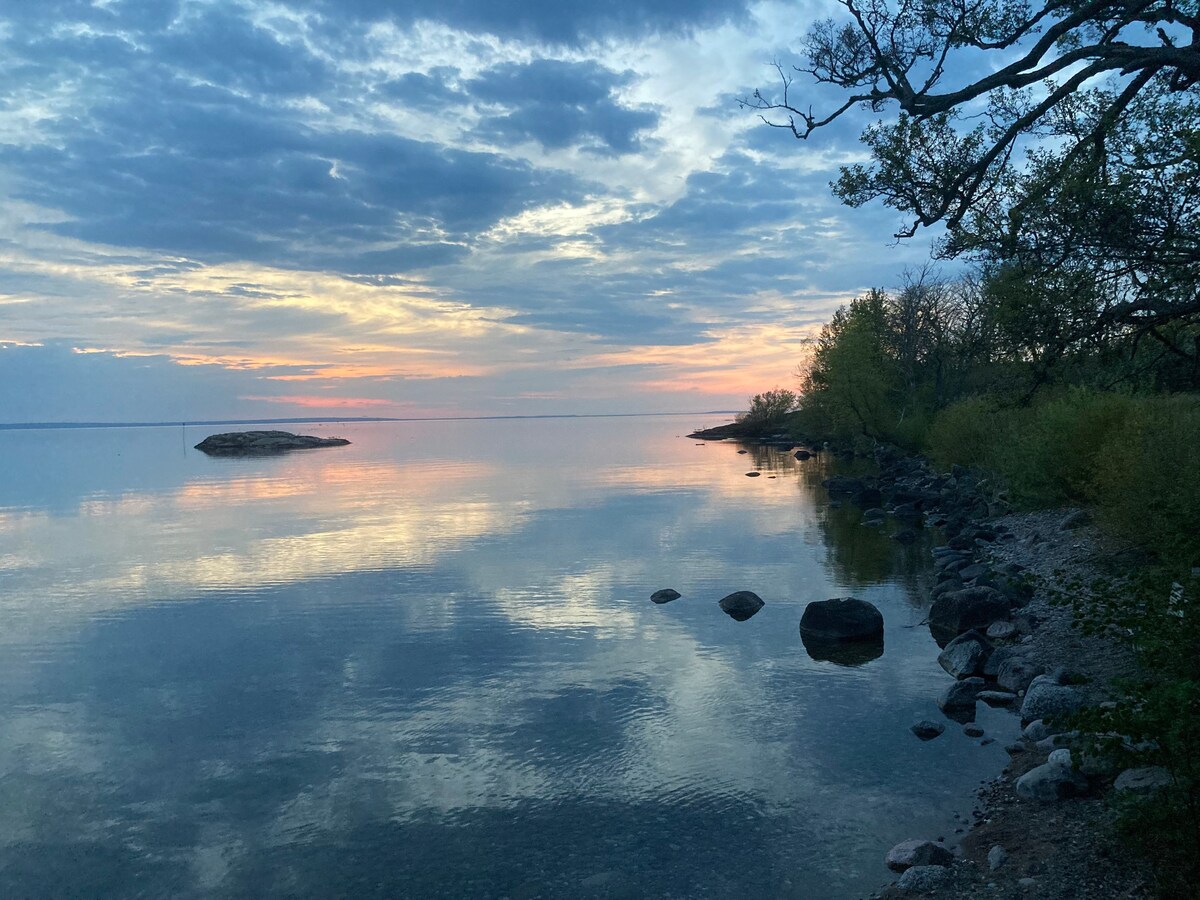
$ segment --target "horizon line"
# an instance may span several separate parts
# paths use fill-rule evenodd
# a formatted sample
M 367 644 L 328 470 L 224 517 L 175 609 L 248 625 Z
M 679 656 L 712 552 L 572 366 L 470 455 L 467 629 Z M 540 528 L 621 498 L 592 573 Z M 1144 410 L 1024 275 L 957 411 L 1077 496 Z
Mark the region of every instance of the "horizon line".
M 613 413 L 481 415 L 389 417 L 307 417 L 189 420 L 126 422 L 34 422 L 0 423 L 0 430 L 37 430 L 103 428 L 199 427 L 262 424 L 309 424 L 450 421 L 591 418 L 645 417 L 699 415 L 732 415 L 742 412 L 737 410 L 706 410 L 702 411 Z

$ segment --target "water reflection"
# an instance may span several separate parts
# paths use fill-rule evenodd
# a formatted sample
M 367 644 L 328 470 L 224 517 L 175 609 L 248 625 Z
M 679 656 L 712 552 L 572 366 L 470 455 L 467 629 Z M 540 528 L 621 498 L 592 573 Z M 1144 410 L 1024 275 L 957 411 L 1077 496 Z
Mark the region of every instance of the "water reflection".
M 893 561 L 881 579 L 839 565 L 822 496 L 811 487 L 825 463 L 763 452 L 777 479 L 745 479 L 746 459 L 728 444 L 694 448 L 671 420 L 334 427 L 355 443 L 330 455 L 218 461 L 175 451 L 175 434 L 137 434 L 137 455 L 157 462 L 142 480 L 73 434 L 0 440 L 5 459 L 30 453 L 92 471 L 44 494 L 4 483 L 0 496 L 19 498 L 0 511 L 4 654 L 0 654 L 0 895 L 572 897 L 621 892 L 652 897 L 840 897 L 861 895 L 886 879 L 881 854 L 899 839 L 941 828 L 1003 751 L 968 745 L 961 734 L 923 745 L 907 732 L 912 720 L 937 716 L 931 700 L 945 682 L 907 582 L 921 578 L 914 562 Z M 851 592 L 884 610 L 887 652 L 853 668 L 811 657 L 794 637 L 806 603 Z M 749 589 L 767 600 L 760 613 L 739 625 L 720 612 L 718 598 Z M 646 598 L 667 583 L 684 596 L 661 607 Z M 988 731 L 1003 731 L 1006 714 L 981 709 Z M 36 466 L 22 456 L 9 471 L 28 474 Z

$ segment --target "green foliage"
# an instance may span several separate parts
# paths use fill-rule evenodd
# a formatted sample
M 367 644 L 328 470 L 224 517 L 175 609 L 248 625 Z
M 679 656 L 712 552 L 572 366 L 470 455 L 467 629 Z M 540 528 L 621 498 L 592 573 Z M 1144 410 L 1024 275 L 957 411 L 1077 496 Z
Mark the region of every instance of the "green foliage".
M 996 466 L 1006 477 L 1012 499 L 1019 504 L 1032 507 L 1059 505 L 1068 502 L 1085 502 L 1093 498 L 1096 467 L 1103 455 L 1115 451 L 1114 445 L 1130 415 L 1133 404 L 1126 396 L 1075 388 L 1062 396 L 1046 400 L 1019 415 L 1014 439 L 1003 444 L 996 454 Z
M 1124 698 L 1113 706 L 1090 709 L 1076 716 L 1070 725 L 1093 738 L 1085 741 L 1085 752 L 1111 761 L 1115 771 L 1129 767 L 1162 766 L 1171 774 L 1171 784 L 1150 798 L 1116 797 L 1120 828 L 1130 842 L 1153 861 L 1160 897 L 1192 897 L 1200 876 L 1200 614 L 1192 606 L 1200 595 L 1200 577 L 1181 576 L 1169 565 L 1138 568 L 1131 575 L 1099 579 L 1087 585 L 1057 577 L 1050 590 L 1057 602 L 1071 605 L 1077 623 L 1085 633 L 1104 633 L 1130 640 L 1142 664 L 1142 676 L 1116 685 Z
M 1094 481 L 1094 495 L 1105 521 L 1117 532 L 1130 540 L 1153 547 L 1165 559 L 1176 560 L 1181 567 L 1200 565 L 1200 396 L 1181 396 L 1140 401 L 1125 428 L 1110 441 L 1109 450 L 1098 461 Z
M 997 399 L 987 396 L 977 396 L 964 399 L 942 410 L 933 421 L 928 433 L 927 448 L 934 461 L 946 468 L 955 463 L 968 467 L 993 468 L 997 465 L 998 447 L 1012 440 L 1015 429 L 1015 413 Z
M 738 422 L 746 426 L 757 430 L 782 425 L 789 414 L 796 408 L 799 398 L 797 394 L 790 390 L 778 388 L 757 394 L 750 398 L 748 411 L 738 417 Z

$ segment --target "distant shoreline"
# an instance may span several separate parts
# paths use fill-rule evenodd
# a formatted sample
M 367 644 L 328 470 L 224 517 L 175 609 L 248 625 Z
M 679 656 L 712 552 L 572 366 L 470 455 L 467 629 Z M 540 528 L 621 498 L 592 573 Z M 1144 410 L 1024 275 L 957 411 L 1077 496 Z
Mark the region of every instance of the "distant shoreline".
M 444 421 L 567 419 L 729 415 L 738 412 L 727 410 L 709 410 L 707 411 L 588 414 L 502 415 L 401 417 L 303 417 L 140 422 L 56 422 L 34 423 L 0 423 L 0 430 L 47 430 L 72 429 L 235 426 L 265 424 L 293 424 L 409 422 Z

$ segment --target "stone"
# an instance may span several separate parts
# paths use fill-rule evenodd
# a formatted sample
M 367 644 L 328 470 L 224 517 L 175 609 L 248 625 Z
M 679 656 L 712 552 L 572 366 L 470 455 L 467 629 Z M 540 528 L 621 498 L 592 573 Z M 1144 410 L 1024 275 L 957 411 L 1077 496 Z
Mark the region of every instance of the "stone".
M 1022 657 L 1015 657 L 1007 660 L 1001 664 L 996 675 L 997 684 L 1003 689 L 1015 692 L 1020 692 L 1026 690 L 1034 679 L 1041 673 L 1042 667 L 1037 665 Z
M 1170 773 L 1166 768 L 1159 766 L 1126 769 L 1117 777 L 1113 787 L 1116 792 L 1130 795 L 1147 796 L 1158 792 L 1171 785 L 1173 780 Z
M 1002 846 L 997 844 L 992 846 L 989 850 L 988 856 L 989 871 L 996 871 L 1008 862 L 1009 858 L 1009 854 Z
M 989 690 L 987 691 L 982 691 L 977 695 L 977 699 L 986 703 L 990 706 L 1001 706 L 1015 703 L 1018 698 L 1016 694 L 1005 691 Z
M 919 738 L 924 741 L 932 740 L 944 733 L 945 727 L 943 724 L 929 720 L 923 720 L 911 726 L 911 731 Z
M 681 597 L 680 593 L 670 588 L 664 588 L 653 593 L 650 598 L 655 604 L 665 604 Z
M 745 473 L 746 477 L 760 477 L 762 473 L 755 471 Z
M 956 678 L 970 677 L 980 672 L 990 648 L 976 631 L 969 631 L 951 641 L 938 656 L 938 663 L 949 674 Z
M 325 438 L 308 435 L 299 435 L 282 431 L 248 431 L 210 435 L 194 447 L 210 456 L 244 456 L 280 454 L 288 451 L 348 445 L 351 441 L 341 438 Z
M 919 538 L 919 533 L 912 529 L 903 529 L 893 534 L 892 539 L 902 544 L 908 545 L 916 542 Z
M 910 839 L 894 846 L 887 854 L 885 862 L 888 867 L 894 871 L 901 872 L 916 866 L 950 866 L 953 862 L 953 853 L 942 844 L 927 840 L 917 839 Z
M 973 714 L 978 693 L 986 686 L 984 679 L 977 677 L 971 677 L 955 682 L 947 686 L 937 700 L 938 707 L 945 713 L 962 712 L 968 711 Z
M 909 893 L 920 894 L 930 894 L 945 884 L 950 879 L 950 870 L 944 866 L 936 865 L 913 866 L 904 872 L 896 882 L 898 888 Z
M 795 452 L 794 457 L 795 459 L 803 461 L 812 458 L 812 454 L 809 450 L 802 449 Z
M 944 593 L 933 602 L 929 614 L 930 627 L 936 638 L 938 634 L 955 636 L 973 628 L 986 628 L 994 621 L 1008 617 L 1012 604 L 1001 592 L 989 587 L 968 587 L 960 590 Z
M 719 602 L 721 609 L 737 621 L 744 621 L 750 618 L 763 608 L 765 603 L 758 595 L 749 591 L 737 591 L 723 598 Z
M 1017 632 L 1016 626 L 1010 622 L 1001 620 L 992 623 L 988 628 L 986 634 L 989 639 L 998 640 L 1005 640 L 1013 638 Z
M 872 603 L 852 597 L 810 602 L 806 607 L 799 626 L 802 635 L 812 640 L 834 642 L 873 641 L 883 636 L 883 615 Z
M 1000 667 L 1003 663 L 1011 659 L 1023 658 L 1023 652 L 1016 648 L 1005 646 L 996 648 L 984 664 L 982 673 L 985 677 L 996 678 Z
M 1021 707 L 1020 717 L 1023 722 L 1055 716 L 1063 716 L 1077 711 L 1084 706 L 1083 696 L 1075 689 L 1069 686 L 1056 684 L 1050 681 L 1039 681 L 1035 679 L 1028 689 Z
M 1016 793 L 1020 798 L 1044 802 L 1051 802 L 1085 793 L 1088 787 L 1086 777 L 1081 773 L 1074 770 L 1070 762 L 1070 750 L 1063 749 L 1052 752 L 1050 761 L 1027 772 L 1018 779 L 1016 785 Z
M 1050 726 L 1041 719 L 1037 719 L 1028 723 L 1024 728 L 1022 732 L 1023 737 L 1028 740 L 1035 743 L 1039 742 L 1053 735 L 1062 733 L 1062 729 Z
M 878 507 L 873 507 L 865 510 L 862 515 L 864 519 L 876 519 L 880 520 L 885 519 L 887 514 L 885 510 Z
M 981 577 L 989 572 L 989 567 L 983 563 L 973 563 L 960 569 L 959 574 L 964 581 L 971 581 Z
M 982 737 L 984 734 L 984 728 L 973 722 L 965 723 L 962 729 L 964 734 L 969 737 L 976 738 Z

